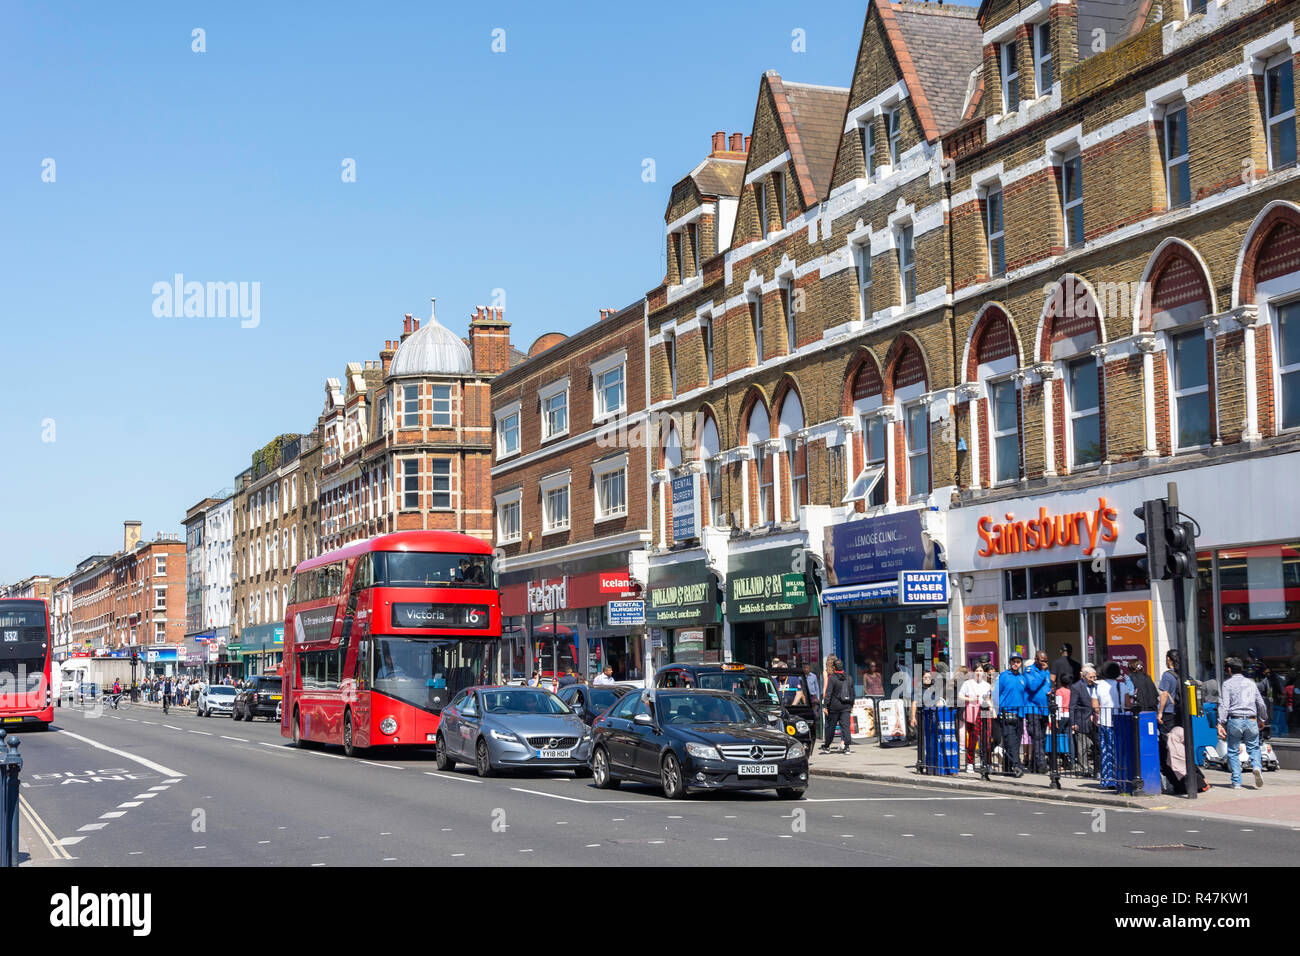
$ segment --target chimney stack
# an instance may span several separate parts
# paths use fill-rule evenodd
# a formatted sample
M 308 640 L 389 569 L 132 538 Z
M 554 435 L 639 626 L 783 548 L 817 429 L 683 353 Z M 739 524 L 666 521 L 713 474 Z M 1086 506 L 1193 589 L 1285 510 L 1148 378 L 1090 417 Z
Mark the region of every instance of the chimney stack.
M 474 370 L 480 374 L 497 375 L 508 370 L 510 363 L 510 327 L 503 317 L 503 308 L 478 305 L 470 319 L 468 340 Z
M 406 313 L 404 317 L 404 324 L 403 339 L 411 334 L 413 330 L 412 327 L 412 314 Z
M 725 143 L 726 139 L 726 135 L 724 131 L 718 131 L 713 133 L 712 140 L 712 152 L 716 153 L 724 151 L 726 147 Z
M 380 354 L 380 361 L 384 376 L 387 377 L 393 360 L 395 356 L 396 347 L 398 343 L 390 340 L 386 340 L 384 349 Z
M 750 145 L 752 137 L 750 136 L 745 136 L 743 140 L 743 152 L 748 153 L 750 149 Z
M 744 137 L 743 133 L 731 133 L 730 144 L 730 151 L 735 152 L 740 152 L 744 151 Z

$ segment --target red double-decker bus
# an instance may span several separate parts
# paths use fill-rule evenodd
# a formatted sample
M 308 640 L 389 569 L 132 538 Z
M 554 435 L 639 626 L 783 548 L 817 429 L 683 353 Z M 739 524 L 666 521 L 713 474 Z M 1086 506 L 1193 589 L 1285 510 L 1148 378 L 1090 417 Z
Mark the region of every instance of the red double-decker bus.
M 294 741 L 341 745 L 349 756 L 374 745 L 433 745 L 443 708 L 461 688 L 493 682 L 499 670 L 501 615 L 490 544 L 455 532 L 409 531 L 382 535 L 303 562 L 295 571 L 286 612 L 284 635 L 282 734 Z
M 46 601 L 37 599 L 2 599 L 0 603 L 0 726 L 10 727 L 28 722 L 35 722 L 43 729 L 53 721 L 50 633 Z

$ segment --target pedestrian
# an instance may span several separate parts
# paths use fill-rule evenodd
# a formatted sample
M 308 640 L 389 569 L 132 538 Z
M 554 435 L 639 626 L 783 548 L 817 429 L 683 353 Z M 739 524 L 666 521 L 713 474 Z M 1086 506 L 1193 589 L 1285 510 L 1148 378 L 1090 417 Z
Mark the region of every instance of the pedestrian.
M 1180 724 L 1181 708 L 1182 702 L 1177 671 L 1178 665 L 1178 652 L 1171 649 L 1166 654 L 1166 670 L 1162 675 L 1158 684 L 1159 698 L 1157 704 L 1157 716 L 1162 732 L 1167 734 L 1176 724 Z
M 567 667 L 564 672 L 564 675 L 560 677 L 556 689 L 578 682 L 572 667 Z
M 1108 660 L 1102 667 L 1097 684 L 1098 695 L 1093 704 L 1098 716 L 1098 738 L 1100 754 L 1100 785 L 1103 790 L 1117 790 L 1119 782 L 1116 776 L 1116 747 L 1115 714 L 1120 710 L 1121 702 L 1119 685 L 1120 669 L 1116 662 Z
M 597 676 L 593 682 L 594 685 L 610 685 L 616 683 L 613 676 L 614 670 L 611 665 L 606 665 L 602 672 Z
M 940 703 L 936 696 L 935 681 L 935 672 L 927 671 L 922 678 L 921 692 L 913 697 L 910 712 L 910 722 L 914 731 L 918 726 L 918 708 L 933 707 Z
M 1019 777 L 1024 773 L 1020 758 L 1024 728 L 1024 719 L 1028 706 L 1027 676 L 1022 672 L 1023 657 L 1014 653 L 1009 659 L 1010 669 L 998 676 L 997 697 L 999 718 L 1001 725 L 1003 772 Z
M 1061 654 L 1052 665 L 1051 670 L 1054 686 L 1060 688 L 1070 688 L 1081 679 L 1081 664 L 1076 660 L 1072 658 L 1072 644 L 1063 642 L 1061 649 Z
M 1093 664 L 1082 665 L 1080 679 L 1069 690 L 1070 723 L 1074 736 L 1074 762 L 1080 766 L 1089 768 L 1089 772 L 1094 772 L 1097 764 L 1098 737 L 1097 730 L 1098 722 L 1096 700 L 1100 694 L 1096 685 L 1097 673 Z
M 1035 656 L 1034 665 L 1026 671 L 1027 712 L 1026 716 L 1031 744 L 1030 763 L 1034 773 L 1042 774 L 1047 772 L 1045 744 L 1049 721 L 1048 698 L 1051 688 L 1051 675 L 1046 651 L 1040 649 Z
M 983 666 L 977 665 L 972 675 L 966 679 L 958 690 L 960 709 L 964 734 L 958 734 L 964 744 L 966 769 L 968 773 L 975 773 L 974 758 L 978 744 L 982 705 L 986 702 L 989 692 L 989 688 Z
M 1230 675 L 1222 685 L 1218 721 L 1218 737 L 1226 741 L 1232 789 L 1241 789 L 1240 745 L 1245 743 L 1250 760 L 1256 790 L 1262 788 L 1263 780 L 1261 771 L 1260 730 L 1267 725 L 1270 717 L 1266 701 L 1257 684 L 1244 675 L 1244 665 L 1238 657 L 1229 657 L 1224 662 L 1224 670 Z
M 527 682 L 527 686 L 532 687 L 537 687 L 539 683 L 540 673 L 538 669 L 534 669 L 531 676 Z
M 825 740 L 819 752 L 825 754 L 830 753 L 830 746 L 838 726 L 843 742 L 842 753 L 849 754 L 851 746 L 851 711 L 854 700 L 853 695 L 853 684 L 845 674 L 841 663 L 833 654 L 826 658 L 827 675 L 825 705 L 826 718 L 825 725 Z
M 1130 708 L 1138 712 L 1154 712 L 1158 705 L 1159 696 L 1158 691 L 1150 676 L 1146 673 L 1140 660 L 1132 657 L 1128 662 L 1129 677 L 1134 689 Z
M 1135 692 L 1135 687 L 1126 668 L 1118 662 L 1112 659 L 1117 673 L 1117 684 L 1119 692 L 1119 698 L 1122 708 L 1130 709 L 1130 700 L 1134 698 Z

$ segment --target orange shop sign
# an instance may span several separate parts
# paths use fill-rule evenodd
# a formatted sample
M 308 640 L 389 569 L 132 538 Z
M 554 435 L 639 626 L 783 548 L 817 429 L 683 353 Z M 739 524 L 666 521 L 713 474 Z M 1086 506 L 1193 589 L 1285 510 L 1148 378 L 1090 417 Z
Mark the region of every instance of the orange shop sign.
M 983 543 L 977 554 L 983 557 L 1082 545 L 1082 555 L 1092 555 L 1099 542 L 1115 542 L 1118 537 L 1118 513 L 1105 497 L 1099 497 L 1096 510 L 1051 515 L 1045 507 L 1040 507 L 1037 517 L 1018 520 L 1012 512 L 1005 513 L 1005 521 L 999 522 L 988 516 L 980 517 L 976 531 Z
M 1148 600 L 1110 602 L 1106 606 L 1106 637 L 1108 656 L 1123 664 L 1134 658 L 1138 659 L 1149 672 L 1153 661 L 1152 603 Z

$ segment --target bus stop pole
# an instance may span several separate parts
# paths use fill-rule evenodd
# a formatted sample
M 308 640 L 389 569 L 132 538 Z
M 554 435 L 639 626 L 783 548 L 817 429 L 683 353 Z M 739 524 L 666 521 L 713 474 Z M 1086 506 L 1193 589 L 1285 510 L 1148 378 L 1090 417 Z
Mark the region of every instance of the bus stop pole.
M 17 867 L 19 846 L 18 817 L 20 786 L 19 776 L 22 766 L 22 759 L 18 751 L 20 741 L 0 728 L 0 867 Z

